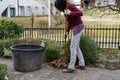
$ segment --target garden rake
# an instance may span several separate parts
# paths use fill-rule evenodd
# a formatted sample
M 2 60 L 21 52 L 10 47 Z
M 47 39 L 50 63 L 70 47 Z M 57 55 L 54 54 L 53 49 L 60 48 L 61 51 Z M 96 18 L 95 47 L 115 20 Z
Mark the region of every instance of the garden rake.
M 64 17 L 66 17 L 65 22 L 65 35 L 66 33 L 66 29 L 68 24 L 67 21 L 67 15 Z M 66 38 L 65 36 L 64 47 L 64 53 L 66 56 Z M 66 11 L 68 8 L 68 0 L 66 0 Z

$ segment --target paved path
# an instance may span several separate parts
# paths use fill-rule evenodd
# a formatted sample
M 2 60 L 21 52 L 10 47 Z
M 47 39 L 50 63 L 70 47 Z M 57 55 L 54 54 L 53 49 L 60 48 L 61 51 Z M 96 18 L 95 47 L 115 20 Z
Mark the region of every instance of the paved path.
M 8 68 L 8 74 L 9 80 L 120 80 L 120 70 L 112 70 L 114 71 L 100 69 L 94 68 L 88 68 L 87 66 L 87 70 L 83 71 L 82 71 L 78 69 L 75 70 L 75 73 L 62 73 L 60 69 L 55 69 L 47 65 L 48 66 L 44 65 L 45 66 L 41 68 L 41 69 L 37 71 L 31 72 L 26 73 L 20 72 L 15 71 L 13 67 L 13 63 L 11 59 L 5 60 L 7 59 L 0 59 L 0 63 L 2 63 L 7 64 Z

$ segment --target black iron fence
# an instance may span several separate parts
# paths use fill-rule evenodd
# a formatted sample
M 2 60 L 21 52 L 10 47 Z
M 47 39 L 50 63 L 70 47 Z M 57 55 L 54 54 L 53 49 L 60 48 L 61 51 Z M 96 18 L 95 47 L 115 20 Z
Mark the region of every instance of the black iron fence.
M 120 47 L 120 25 L 85 25 L 85 28 L 84 35 L 87 35 L 91 37 L 97 44 L 99 48 L 118 48 L 119 45 Z M 34 38 L 32 39 L 40 38 L 44 38 L 52 40 L 54 40 L 60 43 L 61 46 L 63 46 L 64 38 L 64 32 L 65 32 L 64 28 L 47 28 L 41 27 L 43 28 L 32 28 L 34 29 L 29 28 L 25 28 L 25 30 L 22 36 L 22 38 Z M 68 38 L 67 39 L 67 40 L 71 38 L 72 31 L 71 31 Z

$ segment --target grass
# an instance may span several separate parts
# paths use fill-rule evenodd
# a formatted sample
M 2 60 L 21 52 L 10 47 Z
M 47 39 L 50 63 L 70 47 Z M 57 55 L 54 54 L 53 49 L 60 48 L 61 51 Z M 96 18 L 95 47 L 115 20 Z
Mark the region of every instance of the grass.
M 23 27 L 30 28 L 31 28 L 32 24 L 32 17 L 30 16 L 28 17 L 20 17 L 8 18 L 4 17 L 0 18 L 0 20 L 6 19 L 11 20 L 12 20 L 23 25 L 25 26 Z M 48 26 L 48 17 L 46 16 L 35 16 L 34 19 L 34 25 L 33 23 L 34 27 L 40 28 L 38 27 L 43 27 L 44 24 L 44 27 L 49 27 Z M 53 17 L 51 17 L 51 27 L 56 25 L 57 24 Z M 46 25 L 47 26 L 45 26 L 45 25 Z
M 111 9 L 100 8 L 102 9 L 96 8 L 92 8 L 94 9 L 87 10 L 83 10 L 83 13 L 88 16 L 91 16 L 95 18 L 104 18 L 102 19 L 106 18 L 116 20 L 120 20 L 120 16 L 118 12 L 118 14 L 114 14 L 116 13 L 116 11 L 112 11 Z

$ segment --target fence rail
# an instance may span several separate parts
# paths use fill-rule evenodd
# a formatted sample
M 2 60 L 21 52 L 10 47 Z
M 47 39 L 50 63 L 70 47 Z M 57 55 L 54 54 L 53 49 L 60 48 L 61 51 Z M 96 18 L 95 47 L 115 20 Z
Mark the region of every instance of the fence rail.
M 90 26 L 86 25 L 85 26 L 85 30 L 83 34 L 86 35 L 90 36 L 97 44 L 99 48 L 118 48 L 119 45 L 120 47 L 120 25 L 88 25 Z M 64 38 L 64 28 L 32 28 L 34 29 L 29 28 L 25 28 L 25 30 L 22 36 L 22 38 L 31 38 L 35 39 L 40 38 L 44 38 L 52 40 L 54 40 L 60 43 L 61 46 L 63 46 Z M 67 40 L 71 38 L 72 31 L 71 31 Z

